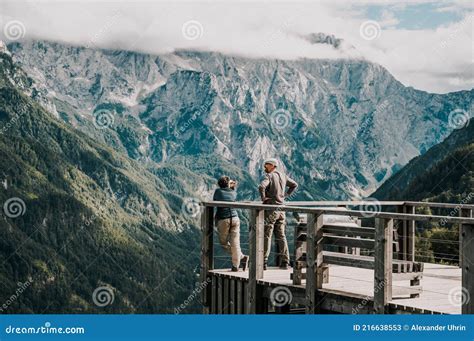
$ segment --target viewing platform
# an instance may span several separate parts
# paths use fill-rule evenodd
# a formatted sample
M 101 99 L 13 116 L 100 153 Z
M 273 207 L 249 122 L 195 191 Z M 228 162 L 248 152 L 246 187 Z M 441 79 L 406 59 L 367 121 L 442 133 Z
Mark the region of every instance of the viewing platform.
M 474 205 L 415 202 L 333 201 L 309 202 L 289 202 L 285 206 L 265 205 L 255 202 L 211 202 L 202 202 L 202 218 L 201 279 L 209 284 L 203 289 L 201 298 L 205 313 L 218 314 L 317 313 L 376 314 L 474 314 Z M 215 250 L 221 246 L 214 244 L 214 207 L 230 207 L 240 210 L 244 220 L 248 219 L 248 249 L 250 260 L 248 271 L 231 272 L 230 268 L 215 268 Z M 263 271 L 263 246 L 264 210 L 276 210 L 294 214 L 292 219 L 287 219 L 287 238 L 292 250 L 292 267 L 286 270 L 271 266 Z M 425 263 L 416 260 L 416 239 L 417 225 L 429 230 L 429 224 L 449 227 L 453 233 L 459 229 L 459 240 L 435 241 L 459 245 L 459 252 L 451 261 L 453 265 Z M 438 215 L 414 213 L 418 210 L 432 212 L 437 210 Z M 241 229 L 244 236 L 246 230 L 243 222 Z M 240 243 L 246 244 L 243 236 Z

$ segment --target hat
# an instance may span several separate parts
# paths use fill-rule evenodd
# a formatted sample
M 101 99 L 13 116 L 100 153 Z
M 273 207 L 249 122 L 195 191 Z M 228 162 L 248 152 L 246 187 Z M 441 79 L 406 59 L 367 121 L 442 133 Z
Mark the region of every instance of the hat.
M 278 164 L 278 160 L 274 158 L 268 158 L 270 159 L 266 159 L 264 162 L 264 164 L 271 164 L 275 166 L 275 168 Z

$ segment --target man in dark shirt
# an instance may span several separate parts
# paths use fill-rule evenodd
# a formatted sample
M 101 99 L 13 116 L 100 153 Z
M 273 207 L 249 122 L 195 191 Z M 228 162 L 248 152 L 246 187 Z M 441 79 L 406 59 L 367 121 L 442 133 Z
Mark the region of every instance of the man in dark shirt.
M 220 243 L 224 250 L 230 254 L 232 258 L 232 271 L 238 271 L 240 265 L 245 272 L 248 262 L 248 257 L 242 254 L 240 246 L 240 220 L 235 209 L 224 207 L 218 207 L 215 217 L 218 230 L 219 239 Z M 230 180 L 229 176 L 222 176 L 218 181 L 219 188 L 215 190 L 213 198 L 214 201 L 227 201 L 232 202 L 236 201 L 236 191 L 235 189 L 236 183 Z
M 259 187 L 259 191 L 263 204 L 283 205 L 285 198 L 291 195 L 299 185 L 294 180 L 284 174 L 281 170 L 277 170 L 278 161 L 275 159 L 269 159 L 264 162 L 264 169 L 266 174 Z M 273 231 L 275 231 L 275 236 L 278 246 L 280 258 L 280 268 L 287 269 L 289 264 L 289 254 L 288 245 L 285 233 L 286 218 L 284 212 L 278 210 L 270 211 L 265 209 L 264 230 L 264 268 L 266 270 L 271 248 L 271 242 Z M 285 193 L 287 186 L 289 190 Z

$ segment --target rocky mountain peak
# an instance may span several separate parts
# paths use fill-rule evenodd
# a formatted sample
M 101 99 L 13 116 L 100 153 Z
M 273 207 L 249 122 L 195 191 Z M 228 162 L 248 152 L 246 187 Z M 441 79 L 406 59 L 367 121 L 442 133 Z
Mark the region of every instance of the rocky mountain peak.
M 339 38 L 338 38 L 334 35 L 333 35 L 320 32 L 318 33 L 312 33 L 305 36 L 303 38 L 312 44 L 327 44 L 332 46 L 336 49 L 340 47 L 343 42 L 343 39 Z
M 1 40 L 0 41 L 0 53 L 2 53 L 6 54 L 11 55 L 10 51 L 9 51 L 7 46 L 5 42 Z
M 221 166 L 228 161 L 248 179 L 258 180 L 262 159 L 269 156 L 278 157 L 292 177 L 305 184 L 301 199 L 344 198 L 368 195 L 409 161 L 446 137 L 452 129 L 448 123 L 449 112 L 470 107 L 472 93 L 465 91 L 443 95 L 430 94 L 404 86 L 380 65 L 361 60 L 304 59 L 300 60 L 250 59 L 211 52 L 182 51 L 157 56 L 132 52 L 126 53 L 73 47 L 56 43 L 32 41 L 9 45 L 14 60 L 21 64 L 37 82 L 45 88 L 59 111 L 61 118 L 97 139 L 128 153 L 133 158 L 154 161 L 161 165 L 193 159 L 196 174 L 211 174 L 230 173 Z M 347 43 L 333 35 L 318 33 L 305 37 L 314 44 L 326 44 L 342 49 Z M 98 130 L 91 123 L 96 112 L 104 109 L 109 111 L 115 123 L 106 129 Z

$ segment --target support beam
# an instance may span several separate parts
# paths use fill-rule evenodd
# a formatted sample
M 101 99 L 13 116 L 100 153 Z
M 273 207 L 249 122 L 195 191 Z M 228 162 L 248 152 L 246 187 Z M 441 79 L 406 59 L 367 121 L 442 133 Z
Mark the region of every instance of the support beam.
M 217 290 L 217 314 L 223 314 L 223 304 L 224 306 L 223 297 L 223 278 L 220 276 L 219 275 L 217 285 L 218 283 Z
M 303 263 L 302 258 L 304 254 L 304 250 L 303 246 L 304 242 L 297 237 L 302 233 L 303 233 L 303 229 L 306 230 L 306 224 L 301 221 L 299 221 L 296 226 L 294 230 L 294 254 L 293 275 L 292 279 L 294 285 L 301 285 L 303 277 Z
M 236 312 L 236 281 L 235 279 L 231 279 L 229 285 L 229 313 L 231 314 L 235 314 Z
M 407 225 L 407 241 L 406 260 L 411 261 L 415 261 L 415 241 L 416 221 L 414 220 L 408 220 L 406 221 Z M 406 213 L 415 215 L 416 211 L 416 207 L 414 206 L 406 206 Z
M 460 233 L 462 236 L 462 244 L 459 246 L 462 251 L 462 314 L 474 314 L 474 224 L 462 224 Z
M 387 219 L 375 218 L 375 228 L 374 275 L 374 314 L 383 314 L 387 313 L 388 302 L 392 299 L 392 269 L 393 247 L 392 243 L 393 229 L 393 219 Z
M 257 292 L 257 280 L 263 278 L 264 247 L 264 210 L 252 210 L 250 215 L 249 230 L 249 274 L 248 297 L 249 301 L 248 310 L 248 314 L 256 314 L 257 312 L 258 301 Z
M 210 313 L 213 314 L 217 314 L 217 305 L 218 287 L 218 283 L 217 285 L 218 280 L 216 276 L 212 276 L 211 289 L 211 306 Z
M 243 310 L 243 284 L 241 280 L 239 280 L 236 282 L 237 290 L 236 288 L 237 294 L 236 314 L 242 314 L 246 313 Z
M 208 278 L 208 271 L 214 269 L 213 248 L 213 238 L 214 216 L 214 207 L 203 207 L 201 214 L 201 270 L 200 279 L 202 283 L 206 282 Z M 201 301 L 203 305 L 203 313 L 207 315 L 210 311 L 210 307 L 212 294 L 212 288 L 208 285 L 205 289 L 201 291 Z
M 322 287 L 323 281 L 323 271 L 322 267 L 323 263 L 323 215 L 310 214 L 308 217 L 307 230 L 307 260 L 306 283 L 306 308 L 305 312 L 308 314 L 314 314 L 318 312 L 320 304 L 318 303 L 319 291 Z
M 462 246 L 463 244 L 463 240 L 461 230 L 461 224 L 459 224 L 459 267 L 462 268 L 462 262 L 463 254 L 462 256 L 463 250 Z M 461 208 L 459 211 L 459 216 L 461 217 L 465 217 L 472 218 L 473 216 L 473 210 L 469 209 L 465 209 Z
M 397 232 L 398 232 L 399 240 L 398 239 L 400 253 L 398 253 L 398 257 L 396 257 L 397 259 L 402 260 L 406 260 L 407 250 L 408 221 L 406 220 L 396 220 L 394 228 L 398 227 Z M 397 213 L 403 214 L 407 213 L 407 209 L 406 205 L 400 205 L 402 206 L 397 206 Z

